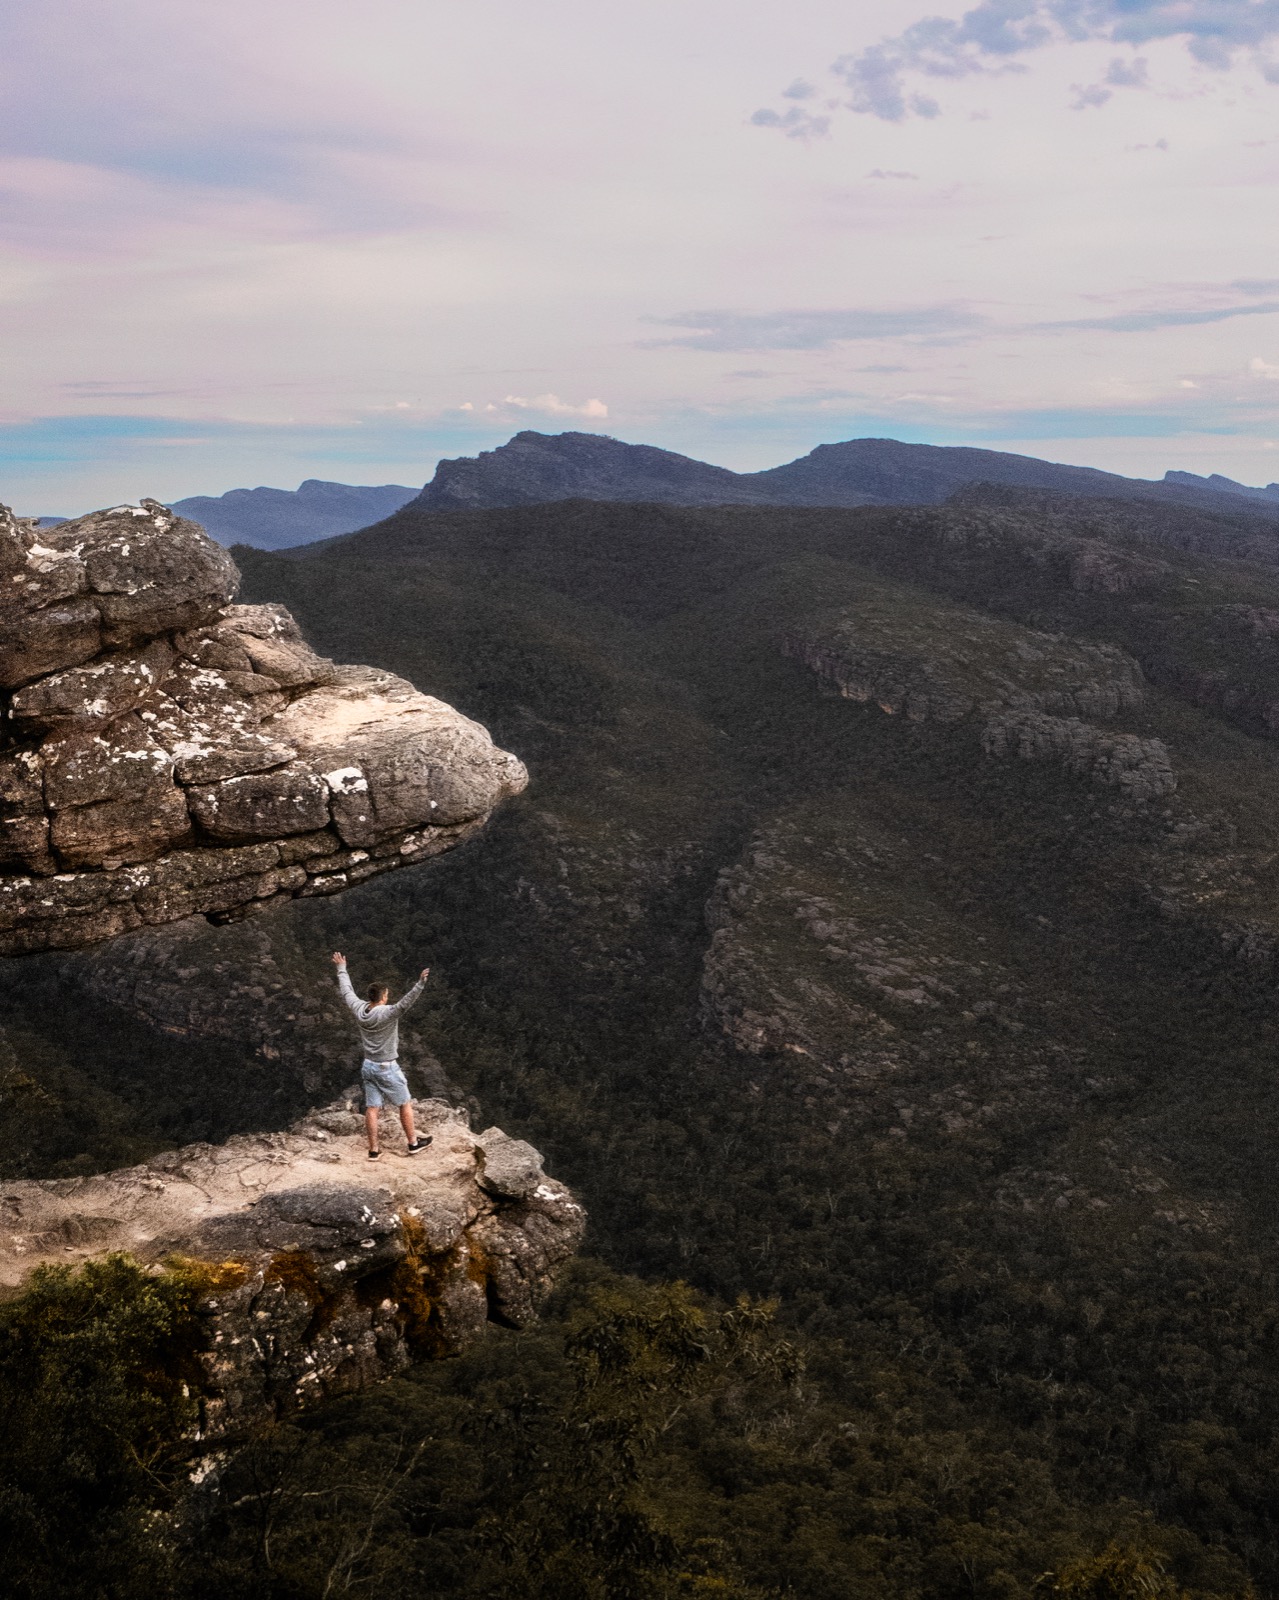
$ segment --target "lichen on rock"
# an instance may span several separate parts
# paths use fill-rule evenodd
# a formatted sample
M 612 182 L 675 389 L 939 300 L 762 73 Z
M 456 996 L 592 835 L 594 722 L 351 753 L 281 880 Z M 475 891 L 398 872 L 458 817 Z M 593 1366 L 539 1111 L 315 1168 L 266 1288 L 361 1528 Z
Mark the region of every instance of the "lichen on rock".
M 231 558 L 193 523 L 148 500 L 91 514 L 45 531 L 0 507 L 0 697 L 6 717 L 0 752 L 0 954 L 86 946 L 125 932 L 198 914 L 226 919 L 291 896 L 333 893 L 375 874 L 431 857 L 469 837 L 528 778 L 517 758 L 496 748 L 483 727 L 389 673 L 326 661 L 309 647 L 282 606 L 232 604 L 239 578 Z

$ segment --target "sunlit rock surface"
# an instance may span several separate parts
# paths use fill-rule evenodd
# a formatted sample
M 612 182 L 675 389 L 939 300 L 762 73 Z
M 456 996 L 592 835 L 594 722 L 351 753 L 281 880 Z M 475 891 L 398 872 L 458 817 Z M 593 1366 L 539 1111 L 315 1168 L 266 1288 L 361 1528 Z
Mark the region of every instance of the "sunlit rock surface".
M 81 946 L 197 913 L 226 919 L 290 896 L 332 893 L 374 874 L 439 854 L 480 828 L 498 803 L 528 781 L 520 761 L 495 747 L 485 729 L 399 678 L 367 667 L 337 665 L 314 654 L 282 606 L 232 604 L 239 577 L 229 556 L 196 526 L 150 500 L 43 529 L 0 508 L 0 695 L 5 715 L 0 761 L 0 955 Z
M 454 1354 L 482 1334 L 489 1320 L 518 1328 L 531 1320 L 550 1287 L 555 1269 L 577 1248 L 585 1215 L 564 1186 L 545 1175 L 537 1150 L 492 1128 L 474 1135 L 463 1113 L 432 1099 L 414 1104 L 419 1130 L 433 1135 L 427 1150 L 408 1157 L 399 1130 L 384 1132 L 381 1160 L 369 1162 L 354 1094 L 303 1118 L 283 1133 L 237 1136 L 220 1145 L 196 1144 L 155 1156 L 143 1165 L 87 1178 L 15 1181 L 0 1185 L 0 1292 L 17 1292 L 39 1263 L 77 1263 L 110 1250 L 127 1250 L 144 1262 L 159 1263 L 175 1255 L 208 1264 L 211 1288 L 200 1306 L 201 1432 L 205 1438 L 392 1376 L 418 1358 Z

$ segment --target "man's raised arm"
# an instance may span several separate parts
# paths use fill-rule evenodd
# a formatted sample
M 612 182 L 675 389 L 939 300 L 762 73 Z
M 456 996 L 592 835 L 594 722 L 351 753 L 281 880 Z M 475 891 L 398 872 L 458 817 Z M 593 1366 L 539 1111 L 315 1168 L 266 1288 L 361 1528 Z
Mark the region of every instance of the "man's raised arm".
M 420 996 L 429 975 L 430 968 L 423 968 L 419 980 L 390 1009 L 398 1016 L 411 1007 Z
M 337 980 L 342 998 L 352 1012 L 358 1014 L 361 1010 L 363 1004 L 355 993 L 349 977 L 345 955 L 335 951 L 331 959 L 337 969 Z

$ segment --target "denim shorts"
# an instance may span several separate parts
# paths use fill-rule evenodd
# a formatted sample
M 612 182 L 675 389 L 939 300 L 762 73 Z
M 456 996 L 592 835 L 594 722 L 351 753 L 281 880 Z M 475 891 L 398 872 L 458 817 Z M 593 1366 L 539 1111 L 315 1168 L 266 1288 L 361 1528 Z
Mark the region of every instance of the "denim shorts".
M 365 1060 L 362 1065 L 361 1076 L 366 1108 L 381 1108 L 384 1104 L 396 1107 L 402 1106 L 410 1101 L 411 1095 L 404 1075 L 398 1064 L 391 1062 L 377 1062 Z

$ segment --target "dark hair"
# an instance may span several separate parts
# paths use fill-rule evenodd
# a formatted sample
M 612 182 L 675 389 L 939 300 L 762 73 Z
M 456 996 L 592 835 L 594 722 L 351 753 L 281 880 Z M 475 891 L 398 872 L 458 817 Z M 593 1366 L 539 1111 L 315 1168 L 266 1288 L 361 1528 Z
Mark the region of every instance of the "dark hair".
M 370 1003 L 375 1005 L 389 998 L 389 987 L 380 983 L 372 983 L 366 990 L 366 998 Z

